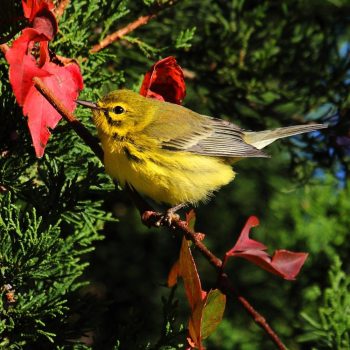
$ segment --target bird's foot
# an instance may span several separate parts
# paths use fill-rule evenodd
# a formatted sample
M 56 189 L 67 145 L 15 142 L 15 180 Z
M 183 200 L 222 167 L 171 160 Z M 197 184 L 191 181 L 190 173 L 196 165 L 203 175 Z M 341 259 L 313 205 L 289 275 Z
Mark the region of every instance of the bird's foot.
M 186 205 L 187 204 L 183 203 L 181 204 L 180 204 L 167 210 L 164 214 L 163 213 L 157 222 L 156 220 L 155 226 L 164 226 L 171 227 L 174 220 L 178 220 L 180 219 L 180 215 L 176 213 L 177 211 L 186 206 Z

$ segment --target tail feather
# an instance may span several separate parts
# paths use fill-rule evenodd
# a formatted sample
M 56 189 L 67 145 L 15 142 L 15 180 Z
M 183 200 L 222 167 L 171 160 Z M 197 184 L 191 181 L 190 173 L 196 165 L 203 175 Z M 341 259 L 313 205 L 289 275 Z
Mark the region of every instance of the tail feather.
M 276 129 L 257 132 L 244 132 L 244 141 L 249 144 L 253 145 L 256 149 L 261 149 L 265 147 L 273 142 L 278 139 L 292 136 L 313 131 L 326 128 L 329 126 L 325 124 L 309 124 L 307 125 L 299 125 L 287 127 L 278 128 Z

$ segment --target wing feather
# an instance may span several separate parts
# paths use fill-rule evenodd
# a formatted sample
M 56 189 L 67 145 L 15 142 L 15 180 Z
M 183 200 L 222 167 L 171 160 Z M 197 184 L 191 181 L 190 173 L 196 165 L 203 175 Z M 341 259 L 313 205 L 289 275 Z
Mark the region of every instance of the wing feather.
M 268 157 L 264 152 L 245 142 L 243 130 L 230 122 L 201 115 L 194 112 L 184 107 L 162 102 L 155 111 L 155 116 L 152 122 L 142 131 L 145 135 L 157 139 L 159 146 L 164 149 L 175 151 L 184 151 L 202 155 L 222 157 Z

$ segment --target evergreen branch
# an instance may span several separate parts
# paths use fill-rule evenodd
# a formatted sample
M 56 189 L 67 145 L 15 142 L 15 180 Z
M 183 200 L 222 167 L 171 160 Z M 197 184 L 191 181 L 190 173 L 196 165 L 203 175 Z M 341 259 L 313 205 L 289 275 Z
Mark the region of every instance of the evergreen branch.
M 69 5 L 70 1 L 71 0 L 60 0 L 54 10 L 55 11 L 53 11 L 56 17 L 56 19 L 60 18 L 63 14 L 67 6 Z
M 237 298 L 240 303 L 253 318 L 254 321 L 261 327 L 274 343 L 279 350 L 285 350 L 287 349 L 278 336 L 265 319 L 247 300 L 247 299 L 237 293 L 229 280 L 228 275 L 222 272 L 223 268 L 223 264 L 221 260 L 212 253 L 199 238 L 199 234 L 189 229 L 187 222 L 174 217 L 169 228 L 174 229 L 184 235 L 187 239 L 192 241 L 194 245 L 200 252 L 219 273 L 218 286 L 219 288 L 225 295 Z M 145 225 L 149 227 L 159 227 L 158 222 L 162 219 L 163 215 L 152 211 L 145 211 L 142 216 L 142 220 Z
M 120 39 L 124 36 L 135 30 L 137 28 L 146 24 L 152 19 L 157 16 L 155 15 L 157 14 L 151 14 L 149 15 L 141 16 L 136 20 L 130 23 L 126 26 L 105 37 L 101 42 L 93 46 L 91 50 L 90 49 L 90 53 L 96 53 L 108 46 L 114 42 Z
M 99 159 L 103 162 L 103 151 L 99 144 L 97 140 L 84 125 L 79 122 L 71 112 L 62 104 L 48 87 L 44 83 L 40 78 L 34 77 L 33 79 L 34 85 L 36 88 L 48 101 L 57 111 L 71 126 L 74 130 L 91 149 Z
M 155 9 L 154 12 L 148 15 L 140 16 L 139 18 L 113 33 L 108 35 L 99 43 L 95 45 L 91 48 L 90 53 L 96 53 L 100 51 L 114 42 L 117 41 L 126 35 L 130 33 L 139 27 L 147 24 L 149 21 L 157 16 L 161 10 L 174 4 L 177 0 L 169 0 L 166 4 L 162 6 L 158 5 Z

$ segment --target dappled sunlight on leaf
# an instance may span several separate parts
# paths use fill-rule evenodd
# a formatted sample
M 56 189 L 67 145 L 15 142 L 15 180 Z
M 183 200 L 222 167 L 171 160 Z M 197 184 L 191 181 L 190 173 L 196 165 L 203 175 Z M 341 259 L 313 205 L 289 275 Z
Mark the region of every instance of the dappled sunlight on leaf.
M 219 289 L 213 289 L 215 290 L 210 290 L 205 299 L 202 315 L 201 330 L 201 338 L 204 339 L 214 332 L 216 328 L 220 323 L 222 319 L 225 308 L 226 302 L 226 297 Z
M 53 6 L 51 2 L 39 1 L 22 1 L 25 16 L 33 23 L 33 28 L 25 28 L 19 38 L 14 41 L 12 46 L 6 53 L 6 58 L 10 66 L 9 73 L 10 82 L 14 92 L 18 104 L 23 107 L 23 114 L 28 117 L 28 124 L 37 157 L 42 157 L 50 135 L 49 129 L 54 129 L 61 118 L 61 116 L 54 108 L 36 89 L 33 82 L 33 77 L 40 77 L 47 86 L 66 107 L 71 113 L 75 108 L 75 100 L 83 86 L 83 80 L 79 67 L 74 63 L 63 65 L 58 65 L 50 60 L 48 47 L 48 43 L 53 37 L 57 31 L 57 22 L 51 10 Z
M 159 61 L 152 66 L 145 76 L 140 90 L 140 94 L 146 97 L 154 98 L 163 101 L 179 104 L 181 104 L 186 94 L 186 89 L 183 72 L 181 68 L 177 63 L 175 57 L 169 56 Z
M 187 298 L 191 308 L 191 313 L 188 326 L 189 334 L 188 343 L 193 348 L 203 349 L 202 340 L 206 338 L 212 333 L 213 333 L 221 321 L 225 308 L 226 300 L 226 296 L 217 289 L 208 291 L 208 293 L 202 289 L 201 284 L 195 263 L 187 240 L 183 238 L 180 254 L 178 269 L 176 272 L 177 264 L 172 267 L 168 280 L 172 280 L 174 274 L 178 272 L 183 279 Z
M 179 264 L 179 273 L 183 279 L 186 293 L 188 301 L 192 310 L 194 310 L 197 304 L 202 301 L 204 292 L 201 287 L 201 284 L 197 270 L 193 257 L 190 250 L 188 241 L 184 237 L 183 239 L 180 253 Z
M 250 229 L 259 224 L 258 218 L 251 216 L 244 227 L 234 247 L 226 253 L 225 262 L 228 257 L 241 257 L 272 273 L 277 275 L 285 279 L 290 280 L 295 279 L 307 258 L 308 254 L 300 252 L 293 252 L 285 250 L 276 250 L 272 257 L 265 251 L 268 247 L 259 242 L 249 238 Z

